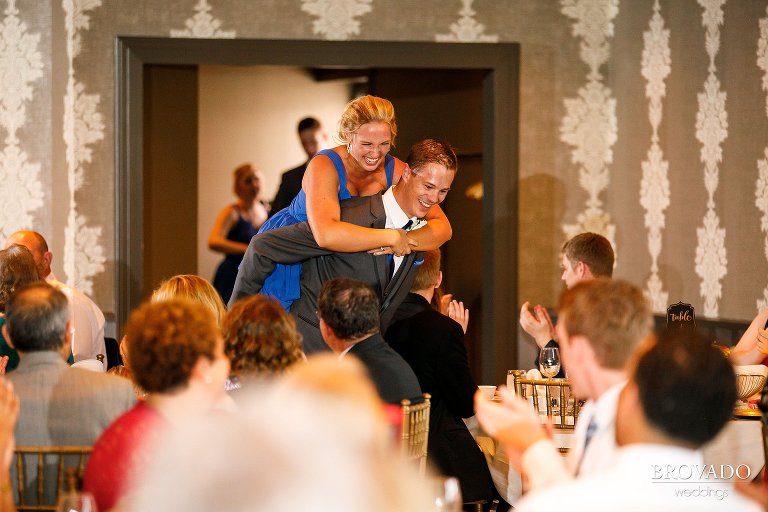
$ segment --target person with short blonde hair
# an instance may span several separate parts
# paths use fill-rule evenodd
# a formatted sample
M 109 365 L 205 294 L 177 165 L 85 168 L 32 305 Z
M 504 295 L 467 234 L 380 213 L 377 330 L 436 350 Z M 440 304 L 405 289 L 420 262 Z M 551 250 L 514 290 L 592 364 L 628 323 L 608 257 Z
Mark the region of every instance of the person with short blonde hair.
M 350 101 L 346 106 L 339 121 L 337 134 L 340 140 L 345 143 L 350 144 L 361 127 L 366 124 L 376 122 L 387 124 L 391 135 L 390 142 L 391 147 L 395 147 L 395 141 L 397 133 L 397 126 L 394 107 L 390 101 L 383 98 L 370 95 L 365 95 Z
M 218 325 L 221 325 L 223 319 L 226 312 L 224 304 L 216 290 L 209 281 L 199 276 L 190 274 L 183 274 L 171 277 L 162 282 L 153 292 L 151 299 L 152 302 L 158 302 L 178 298 L 185 298 L 203 305 L 213 313 Z

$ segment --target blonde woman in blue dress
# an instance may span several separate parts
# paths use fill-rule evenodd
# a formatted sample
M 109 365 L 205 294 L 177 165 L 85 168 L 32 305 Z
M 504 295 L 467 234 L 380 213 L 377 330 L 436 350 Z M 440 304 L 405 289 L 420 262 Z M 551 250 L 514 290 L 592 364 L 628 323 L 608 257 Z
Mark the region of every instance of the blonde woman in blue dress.
M 413 250 L 425 251 L 437 248 L 451 238 L 452 232 L 448 219 L 438 205 L 424 205 L 429 211 L 425 227 L 408 233 L 401 229 L 377 229 L 358 226 L 340 220 L 340 201 L 355 196 L 369 196 L 382 192 L 398 182 L 407 164 L 388 154 L 394 145 L 397 130 L 394 108 L 389 100 L 373 96 L 363 96 L 348 103 L 339 122 L 337 135 L 343 144 L 331 149 L 319 151 L 310 161 L 302 182 L 302 189 L 289 206 L 278 212 L 263 225 L 259 232 L 308 221 L 318 245 L 329 250 L 340 252 L 370 251 L 376 254 L 394 254 L 399 256 L 408 254 Z M 267 279 L 260 293 L 276 297 L 287 310 L 300 293 L 300 264 L 292 265 L 279 265 Z

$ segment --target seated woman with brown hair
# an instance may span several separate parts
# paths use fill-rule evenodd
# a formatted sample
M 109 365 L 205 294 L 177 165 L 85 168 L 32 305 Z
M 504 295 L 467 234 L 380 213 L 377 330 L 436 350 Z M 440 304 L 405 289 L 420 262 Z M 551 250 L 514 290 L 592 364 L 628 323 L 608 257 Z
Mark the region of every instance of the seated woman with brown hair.
M 222 327 L 222 331 L 225 343 L 225 351 L 230 360 L 232 373 L 230 388 L 236 389 L 245 380 L 259 376 L 265 376 L 282 373 L 292 365 L 303 359 L 301 336 L 298 332 L 293 317 L 284 310 L 276 300 L 263 295 L 253 295 L 235 303 L 225 316 Z
M 94 495 L 100 511 L 109 511 L 129 489 L 131 481 L 152 457 L 155 444 L 161 440 L 168 429 L 197 420 L 211 411 L 224 394 L 224 383 L 229 372 L 229 363 L 224 353 L 224 345 L 214 316 L 208 308 L 188 300 L 179 299 L 145 304 L 132 314 L 126 328 L 126 335 L 130 342 L 128 361 L 135 380 L 148 394 L 146 399 L 121 416 L 104 431 L 95 444 L 84 475 L 84 489 Z

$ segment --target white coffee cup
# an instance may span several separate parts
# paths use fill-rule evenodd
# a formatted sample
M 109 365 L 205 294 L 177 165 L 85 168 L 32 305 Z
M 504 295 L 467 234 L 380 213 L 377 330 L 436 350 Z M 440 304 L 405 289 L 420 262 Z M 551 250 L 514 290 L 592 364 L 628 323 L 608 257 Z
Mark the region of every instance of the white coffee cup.
M 496 389 L 496 385 L 481 385 L 477 387 L 482 391 L 484 397 L 488 400 L 492 400 L 495 394 Z

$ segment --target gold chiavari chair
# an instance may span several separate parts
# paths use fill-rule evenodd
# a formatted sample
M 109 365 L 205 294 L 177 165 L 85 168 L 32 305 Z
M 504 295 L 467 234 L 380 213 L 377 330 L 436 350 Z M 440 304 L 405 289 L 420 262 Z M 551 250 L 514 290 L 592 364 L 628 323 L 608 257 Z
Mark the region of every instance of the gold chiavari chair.
M 18 511 L 55 511 L 57 499 L 64 490 L 65 468 L 75 466 L 78 478 L 82 477 L 88 457 L 92 450 L 92 446 L 17 446 L 14 453 L 14 463 L 16 486 L 16 502 Z

